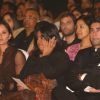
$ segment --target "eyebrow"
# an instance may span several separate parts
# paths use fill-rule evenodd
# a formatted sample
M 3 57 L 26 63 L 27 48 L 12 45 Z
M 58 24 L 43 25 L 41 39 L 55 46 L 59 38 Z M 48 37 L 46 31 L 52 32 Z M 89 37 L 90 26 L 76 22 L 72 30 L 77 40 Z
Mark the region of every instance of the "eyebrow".
M 95 29 L 100 29 L 100 27 L 98 27 Z

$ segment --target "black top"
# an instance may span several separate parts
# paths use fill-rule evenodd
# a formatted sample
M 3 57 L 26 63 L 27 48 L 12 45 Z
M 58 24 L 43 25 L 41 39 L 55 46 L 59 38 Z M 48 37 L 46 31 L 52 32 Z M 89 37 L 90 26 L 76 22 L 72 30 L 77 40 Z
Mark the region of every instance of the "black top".
M 66 82 L 65 78 L 67 77 L 67 73 L 70 65 L 70 61 L 68 56 L 63 50 L 61 51 L 56 51 L 49 55 L 44 57 L 40 57 L 42 58 L 38 57 L 37 58 L 35 57 L 30 57 L 27 61 L 23 69 L 20 74 L 20 78 L 22 79 L 31 74 L 35 74 L 44 73 L 45 76 L 50 79 L 56 79 L 61 83 L 63 84 L 64 82 L 65 80 Z
M 52 94 L 53 92 L 52 100 L 77 100 L 75 96 L 76 95 L 74 95 L 69 91 L 66 89 L 66 81 L 68 80 L 66 80 L 68 76 L 69 73 L 68 73 L 71 66 L 71 63 L 68 56 L 64 51 L 65 50 L 57 50 L 59 51 L 55 51 L 51 54 L 47 56 L 41 57 L 42 58 L 38 57 L 35 57 L 33 56 L 28 59 L 23 69 L 20 74 L 20 78 L 23 79 L 29 75 L 34 74 L 38 74 L 42 73 L 47 77 L 45 78 L 52 79 L 56 79 L 57 81 L 57 87 L 53 90 Z
M 71 78 L 69 82 L 69 86 L 74 90 L 79 91 L 84 91 L 84 90 L 87 86 L 91 86 L 95 88 L 100 88 L 100 69 L 98 65 L 99 65 L 100 61 L 100 49 L 98 49 L 95 53 L 95 49 L 92 47 L 88 48 L 87 48 L 79 51 L 76 57 L 74 65 L 73 70 L 70 76 L 71 76 Z M 81 81 L 78 79 L 78 75 L 80 74 L 84 74 L 82 73 L 87 73 L 87 75 L 83 81 Z
M 24 30 L 14 39 L 13 43 L 16 47 L 27 51 L 29 46 L 31 42 L 34 38 L 34 32 L 33 32 L 27 37 L 26 35 L 26 31 Z

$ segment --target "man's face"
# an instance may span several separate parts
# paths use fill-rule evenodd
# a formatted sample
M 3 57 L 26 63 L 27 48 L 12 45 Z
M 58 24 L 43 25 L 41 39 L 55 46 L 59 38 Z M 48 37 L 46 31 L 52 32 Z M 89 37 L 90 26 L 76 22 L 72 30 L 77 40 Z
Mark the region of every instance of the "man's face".
M 24 24 L 25 28 L 29 28 L 34 29 L 35 25 L 36 25 L 38 17 L 37 19 L 37 15 L 35 11 L 27 11 L 25 15 L 24 22 Z
M 92 43 L 94 47 L 99 48 L 100 48 L 100 23 L 98 22 L 94 23 L 93 23 L 90 28 L 90 38 Z
M 63 34 L 63 35 L 67 36 L 72 34 L 70 33 L 73 33 L 75 28 L 73 20 L 70 16 L 66 17 L 65 17 L 61 19 L 60 24 L 61 30 Z

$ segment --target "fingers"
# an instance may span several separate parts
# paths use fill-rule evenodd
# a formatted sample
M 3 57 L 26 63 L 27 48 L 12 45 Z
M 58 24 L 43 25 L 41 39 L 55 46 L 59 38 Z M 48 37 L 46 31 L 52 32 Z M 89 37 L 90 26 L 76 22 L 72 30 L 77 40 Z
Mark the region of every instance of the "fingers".
M 54 48 L 56 44 L 57 41 L 54 36 L 53 38 L 49 40 L 49 46 Z
M 100 93 L 100 89 L 96 89 L 92 87 L 89 89 L 90 94 L 91 93 Z
M 51 53 L 54 49 L 54 48 L 56 45 L 57 39 L 56 41 L 55 37 L 52 38 L 48 40 L 50 41 L 45 40 L 44 38 L 43 43 L 43 55 L 41 56 L 45 56 L 51 54 Z
M 55 37 L 52 38 L 48 40 L 50 41 L 48 41 L 45 39 L 43 39 L 43 42 L 44 48 L 47 47 L 55 47 L 57 40 L 56 41 Z

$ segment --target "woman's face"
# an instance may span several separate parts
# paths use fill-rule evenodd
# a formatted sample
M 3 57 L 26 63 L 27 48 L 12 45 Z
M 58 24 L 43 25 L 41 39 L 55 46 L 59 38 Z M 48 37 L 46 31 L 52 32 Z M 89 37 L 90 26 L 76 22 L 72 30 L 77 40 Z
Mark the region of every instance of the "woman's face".
M 41 32 L 39 30 L 37 33 L 37 43 L 38 47 L 40 50 L 42 52 L 44 48 L 43 43 L 44 43 L 44 39 Z
M 5 14 L 4 19 L 9 25 L 11 29 L 12 31 L 14 27 L 14 23 L 13 20 L 9 15 L 6 15 Z
M 76 33 L 78 38 L 81 39 L 82 39 L 89 35 L 89 26 L 81 19 L 77 21 L 76 26 Z
M 11 37 L 11 35 L 8 31 L 6 27 L 2 24 L 0 24 L 0 45 L 4 45 L 8 44 L 8 42 Z

